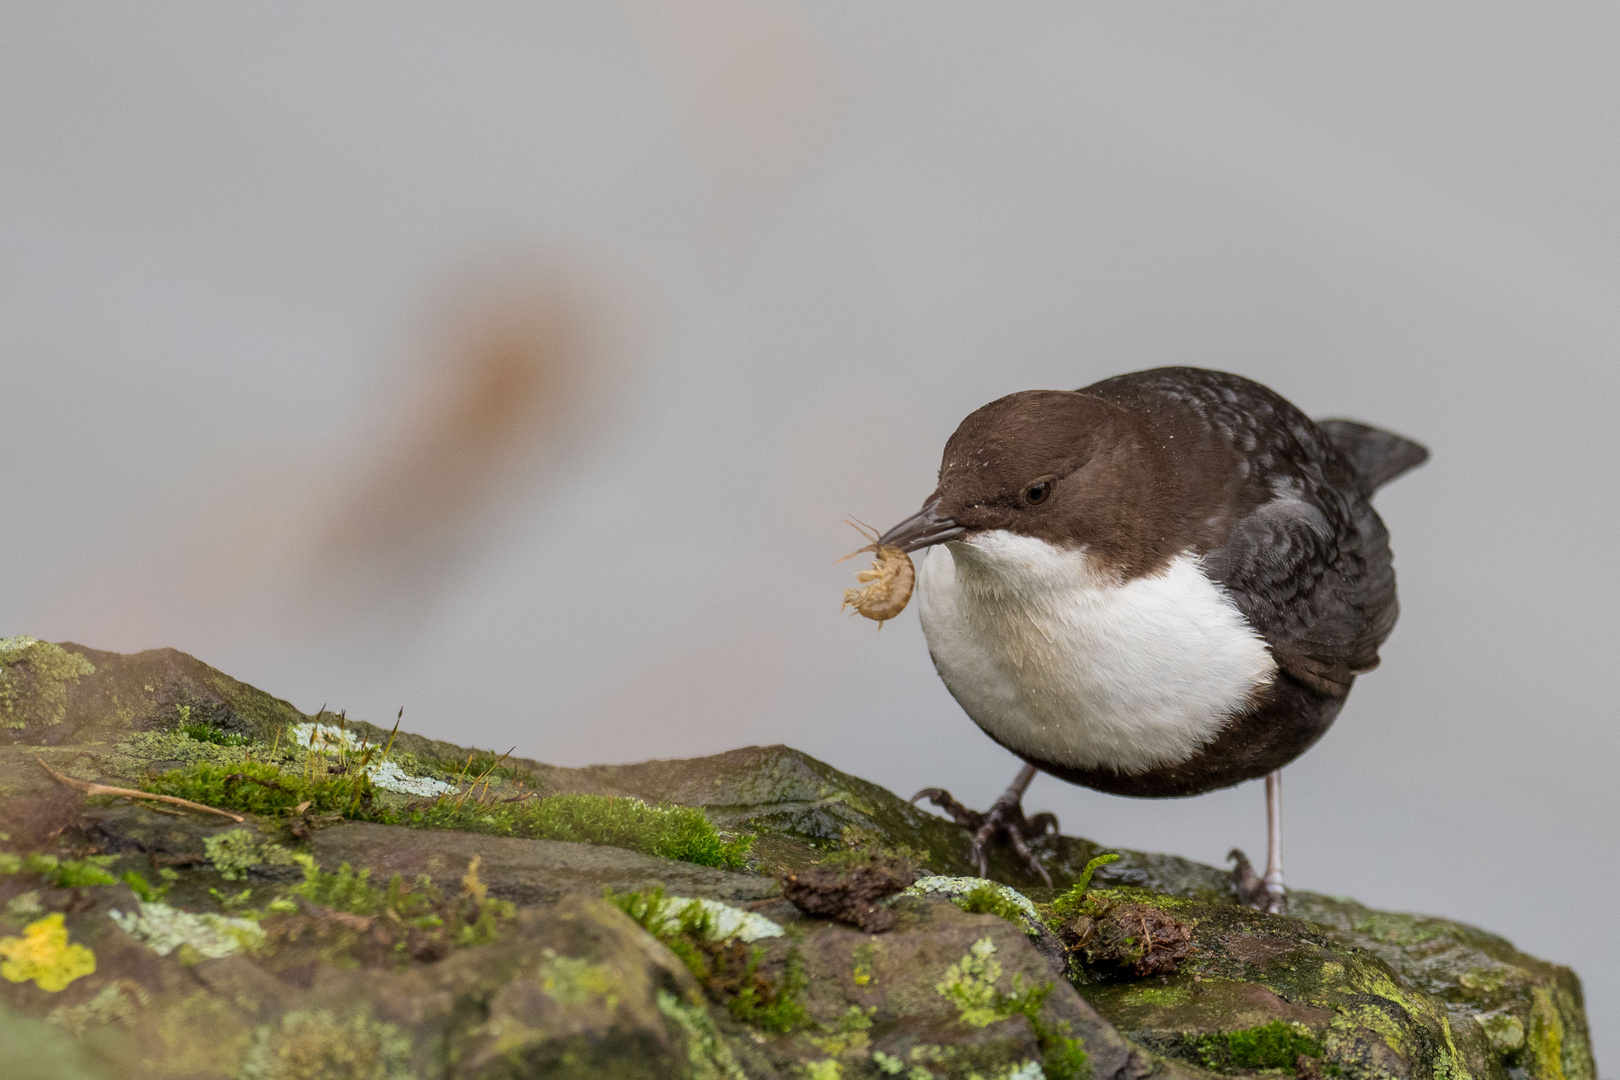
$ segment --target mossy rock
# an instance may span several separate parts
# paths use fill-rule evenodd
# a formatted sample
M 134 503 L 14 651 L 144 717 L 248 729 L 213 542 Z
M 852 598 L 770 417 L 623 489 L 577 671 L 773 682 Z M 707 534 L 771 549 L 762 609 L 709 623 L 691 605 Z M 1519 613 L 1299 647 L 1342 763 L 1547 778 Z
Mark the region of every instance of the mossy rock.
M 970 875 L 967 831 L 788 747 L 752 747 L 697 759 L 571 769 L 512 759 L 399 732 L 374 783 L 356 779 L 390 731 L 328 714 L 312 716 L 171 649 L 125 656 L 16 638 L 0 644 L 0 948 L 84 947 L 96 961 L 57 990 L 25 976 L 37 956 L 0 981 L 0 1075 L 59 1077 L 494 1077 L 540 1075 L 736 1077 L 1079 1077 L 1095 1080 L 1263 1075 L 1514 1080 L 1596 1080 L 1577 978 L 1487 933 L 1444 920 L 1371 911 L 1351 901 L 1294 893 L 1289 918 L 1239 908 L 1226 872 L 1176 857 L 1130 852 L 1096 872 L 1093 902 L 1152 907 L 1191 930 L 1193 949 L 1172 965 L 1087 965 L 1046 930 L 1031 935 L 1023 905 L 967 903 L 975 915 L 938 896 L 892 899 L 896 928 L 878 935 L 803 914 L 779 899 L 775 877 L 851 847 L 910 851 L 933 874 Z M 717 836 L 753 838 L 746 866 L 727 870 L 635 852 L 636 836 L 615 836 L 615 846 L 501 835 L 477 814 L 540 794 L 625 797 L 674 806 Z M 682 959 L 601 897 L 645 889 L 757 909 L 786 932 L 720 951 L 751 966 L 725 989 L 697 982 Z M 90 798 L 55 781 L 41 763 L 67 778 L 133 788 L 198 771 L 286 780 L 285 791 L 239 821 L 119 798 Z M 406 900 L 429 896 L 502 913 L 452 940 Z M 1044 836 L 1033 845 L 1063 887 L 1103 848 L 1085 839 Z M 752 978 L 796 996 L 770 1025 L 726 996 Z M 990 874 L 1048 911 L 1054 894 L 999 854 Z M 342 802 L 299 811 L 303 791 L 330 788 L 366 798 L 370 821 Z M 457 828 L 376 824 L 433 798 L 471 809 L 409 819 Z M 58 915 L 64 935 L 39 929 Z
M 1193 956 L 1164 979 L 1119 981 L 1104 973 L 1078 972 L 1081 993 L 1126 1035 L 1143 1046 L 1217 1072 L 1244 1073 L 1283 1067 L 1369 1080 L 1432 1076 L 1552 1080 L 1596 1080 L 1578 982 L 1570 970 L 1525 956 L 1499 937 L 1444 920 L 1371 911 L 1353 902 L 1305 893 L 1291 894 L 1290 917 L 1269 916 L 1229 904 L 1212 904 L 1132 890 L 1097 890 L 1095 903 L 1156 903 L 1193 930 Z

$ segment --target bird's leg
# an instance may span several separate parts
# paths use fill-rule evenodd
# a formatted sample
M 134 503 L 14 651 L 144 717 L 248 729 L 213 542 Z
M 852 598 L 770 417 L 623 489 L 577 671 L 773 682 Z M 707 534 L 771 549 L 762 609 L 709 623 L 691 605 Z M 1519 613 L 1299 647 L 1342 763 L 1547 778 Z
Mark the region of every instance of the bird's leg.
M 1276 769 L 1266 776 L 1266 787 L 1268 830 L 1268 857 L 1264 883 L 1268 901 L 1265 911 L 1278 915 L 1286 909 L 1286 894 L 1283 882 L 1282 849 L 1281 769 Z
M 1283 883 L 1281 805 L 1281 770 L 1274 770 L 1266 776 L 1268 835 L 1268 854 L 1266 871 L 1263 878 L 1255 873 L 1248 859 L 1240 849 L 1234 849 L 1227 858 L 1235 862 L 1233 880 L 1241 901 L 1250 907 L 1273 914 L 1284 913 L 1286 905 L 1286 891 Z
M 1027 847 L 1026 838 L 1059 831 L 1055 815 L 1045 812 L 1026 819 L 1020 801 L 1036 773 L 1035 766 L 1026 764 L 1019 772 L 1009 787 L 986 812 L 973 811 L 954 799 L 949 792 L 939 788 L 926 788 L 916 793 L 909 802 L 925 798 L 946 812 L 956 823 L 974 831 L 972 853 L 981 877 L 987 876 L 988 849 L 998 841 L 1010 845 L 1027 867 L 1039 875 L 1048 887 L 1052 886 L 1051 876 Z

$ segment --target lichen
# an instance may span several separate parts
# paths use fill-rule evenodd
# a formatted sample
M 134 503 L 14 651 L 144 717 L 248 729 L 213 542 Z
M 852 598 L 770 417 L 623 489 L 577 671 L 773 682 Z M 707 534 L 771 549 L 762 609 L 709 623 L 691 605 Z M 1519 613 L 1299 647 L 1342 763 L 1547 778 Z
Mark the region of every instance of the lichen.
M 1527 1043 L 1528 1053 L 1533 1063 L 1532 1071 L 1539 1080 L 1565 1080 L 1564 1062 L 1564 1026 L 1550 990 L 1538 986 L 1532 993 L 1532 1005 Z
M 1508 1014 L 1481 1015 L 1476 1013 L 1475 1020 L 1484 1031 L 1491 1046 L 1497 1053 L 1505 1056 L 1515 1054 L 1525 1046 L 1526 1036 L 1524 1025 L 1518 1017 Z
M 563 1004 L 577 1006 L 601 1002 L 609 1011 L 617 1007 L 622 989 L 620 978 L 610 967 L 579 958 L 559 955 L 547 947 L 539 967 L 541 992 Z
M 83 944 L 70 943 L 62 912 L 56 912 L 27 925 L 21 937 L 0 937 L 0 976 L 13 983 L 33 981 L 39 989 L 52 993 L 59 992 L 74 981 L 97 970 L 94 952 Z
M 411 1040 L 399 1027 L 358 1013 L 343 1021 L 327 1010 L 305 1009 L 287 1013 L 278 1025 L 265 1025 L 257 1029 L 239 1074 L 241 1080 L 415 1080 L 416 1075 L 410 1067 Z
M 24 730 L 31 719 L 49 726 L 60 724 L 66 717 L 68 684 L 95 673 L 96 667 L 87 659 L 53 644 L 25 636 L 0 638 L 0 728 Z
M 257 865 L 275 865 L 288 866 L 297 864 L 294 853 L 278 844 L 261 840 L 247 830 L 235 829 L 209 837 L 205 842 L 205 851 L 209 860 L 225 880 L 241 880 L 250 868 Z
M 1037 986 L 1027 984 L 1021 974 L 1014 974 L 1010 992 L 1003 992 L 995 985 L 1003 973 L 992 938 L 984 937 L 975 941 L 966 954 L 948 968 L 944 977 L 934 989 L 957 1007 L 959 1021 L 970 1027 L 981 1028 L 1016 1015 L 1023 1015 L 1031 1026 L 1043 1055 L 1041 1068 L 1047 1080 L 1076 1080 L 1090 1075 L 1090 1064 L 1081 1039 L 1070 1036 L 1067 1022 L 1049 1020 L 1043 1014 L 1044 1005 L 1053 988 L 1050 982 Z
M 139 1009 L 150 1003 L 150 996 L 140 984 L 126 979 L 116 979 L 104 986 L 91 1000 L 72 1007 L 58 1006 L 48 1014 L 47 1021 L 64 1028 L 77 1036 L 92 1028 L 117 1023 L 127 1027 L 132 1024 Z
M 721 1039 L 708 1012 L 700 1002 L 686 1002 L 670 991 L 659 989 L 655 1000 L 660 1011 L 685 1038 L 692 1080 L 747 1080 L 747 1076 L 738 1064 L 730 1049 Z
M 240 952 L 256 950 L 264 943 L 265 935 L 261 927 L 252 920 L 209 913 L 194 913 L 175 908 L 163 903 L 141 901 L 137 912 L 127 914 L 115 909 L 109 913 L 110 918 L 127 933 L 143 942 L 160 956 L 166 956 L 178 949 L 188 947 L 200 958 L 217 958 Z
M 672 895 L 665 898 L 671 910 L 682 910 L 689 905 L 696 904 L 710 917 L 708 931 L 714 941 L 733 938 L 750 943 L 763 939 L 783 936 L 784 930 L 779 924 L 759 914 L 746 911 L 718 901 L 701 898 L 695 899 Z

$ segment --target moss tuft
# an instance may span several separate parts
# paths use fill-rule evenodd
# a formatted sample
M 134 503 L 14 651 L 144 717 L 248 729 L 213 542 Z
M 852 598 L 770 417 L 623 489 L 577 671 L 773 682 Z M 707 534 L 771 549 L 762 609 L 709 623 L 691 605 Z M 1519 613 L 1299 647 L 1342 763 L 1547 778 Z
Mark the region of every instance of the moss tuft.
M 1323 1046 L 1301 1026 L 1278 1020 L 1264 1025 L 1237 1031 L 1184 1036 L 1184 1042 L 1193 1057 L 1206 1068 L 1222 1073 L 1256 1069 L 1295 1069 L 1299 1057 L 1322 1058 Z
M 38 875 L 47 883 L 59 888 L 74 888 L 116 884 L 120 880 L 104 868 L 116 860 L 116 856 L 90 856 L 83 860 L 62 859 L 55 855 L 36 853 L 24 856 L 0 852 L 0 874 L 24 873 Z
M 1088 861 L 1073 886 L 1051 902 L 1052 923 L 1054 927 L 1087 913 L 1091 903 L 1088 892 L 1092 878 L 1097 869 L 1120 859 L 1120 854 L 1106 853 L 1097 856 Z
M 1027 916 L 1023 908 L 1005 895 L 1004 888 L 987 881 L 971 891 L 951 898 L 958 907 L 971 914 L 989 914 L 994 915 L 1024 930 Z
M 763 971 L 764 949 L 718 937 L 714 917 L 698 900 L 678 905 L 658 889 L 616 895 L 609 889 L 604 896 L 677 956 L 715 1001 L 723 1003 L 737 1020 L 771 1032 L 786 1033 L 810 1022 L 800 1000 L 808 984 L 797 949 L 790 950 L 779 976 L 773 979 Z
M 636 799 L 577 794 L 507 800 L 477 799 L 466 793 L 396 807 L 381 802 L 363 764 L 339 774 L 329 773 L 324 764 L 298 772 L 263 762 L 248 761 L 232 764 L 202 761 L 158 775 L 147 782 L 144 789 L 239 812 L 287 816 L 305 804 L 310 813 L 338 813 L 346 818 L 419 828 L 450 829 L 501 836 L 572 841 L 623 847 L 660 857 L 702 865 L 734 869 L 744 866 L 753 837 L 724 838 L 701 811 L 687 807 L 650 805 Z

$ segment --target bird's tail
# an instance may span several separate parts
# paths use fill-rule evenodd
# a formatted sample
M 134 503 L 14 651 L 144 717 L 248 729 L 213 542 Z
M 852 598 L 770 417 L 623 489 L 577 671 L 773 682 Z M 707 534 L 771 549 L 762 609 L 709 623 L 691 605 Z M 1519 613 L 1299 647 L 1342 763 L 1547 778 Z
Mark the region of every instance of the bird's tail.
M 1430 452 L 1421 444 L 1388 431 L 1346 419 L 1326 419 L 1317 421 L 1317 425 L 1348 460 L 1370 493 L 1425 461 Z

